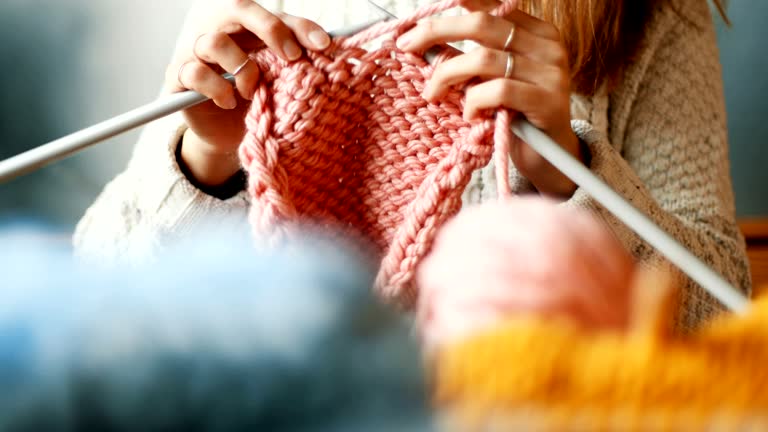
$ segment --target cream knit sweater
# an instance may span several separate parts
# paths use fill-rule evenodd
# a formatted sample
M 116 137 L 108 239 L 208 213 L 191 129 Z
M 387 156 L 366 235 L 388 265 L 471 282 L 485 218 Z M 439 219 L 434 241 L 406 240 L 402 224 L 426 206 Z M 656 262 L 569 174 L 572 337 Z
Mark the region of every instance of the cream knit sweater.
M 647 28 L 642 47 L 635 61 L 626 71 L 623 81 L 613 92 L 588 98 L 576 95 L 572 97 L 572 126 L 581 139 L 588 144 L 592 154 L 591 170 L 746 294 L 750 292 L 751 284 L 743 239 L 737 229 L 729 170 L 728 150 L 721 74 L 712 17 L 704 0 L 681 0 L 685 21 L 668 6 L 658 7 Z M 127 169 L 110 182 L 79 224 L 73 238 L 78 255 L 103 261 L 150 259 L 157 251 L 201 227 L 206 220 L 226 218 L 228 223 L 245 222 L 249 200 L 244 191 L 227 201 L 211 197 L 193 187 L 180 171 L 173 154 L 185 127 L 179 114 L 148 125 L 139 141 Z M 639 260 L 654 266 L 663 261 L 659 254 L 580 189 L 564 205 L 594 211 Z M 722 307 L 698 286 L 685 278 L 679 325 L 689 329 L 719 311 Z M 464 195 L 465 203 L 471 205 L 496 199 L 494 168 L 490 166 L 476 172 Z M 512 166 L 510 176 L 514 190 L 519 193 L 536 193 L 531 185 Z M 399 13 L 406 13 L 415 0 L 393 2 Z M 362 21 L 349 16 L 350 23 Z

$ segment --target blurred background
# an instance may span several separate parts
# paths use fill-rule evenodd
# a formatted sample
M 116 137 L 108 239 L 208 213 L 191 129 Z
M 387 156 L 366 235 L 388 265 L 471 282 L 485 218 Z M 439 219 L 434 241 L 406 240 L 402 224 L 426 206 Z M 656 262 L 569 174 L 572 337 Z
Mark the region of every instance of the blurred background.
M 114 0 L 3 0 L 0 4 L 0 56 L 3 66 L 0 71 L 0 160 L 149 102 L 157 95 L 165 69 L 190 0 L 134 0 L 129 2 Z M 732 170 L 739 217 L 768 217 L 768 74 L 768 58 L 762 45 L 768 38 L 768 28 L 763 23 L 768 16 L 768 2 L 761 0 L 730 1 L 729 13 L 734 26 L 730 29 L 718 22 L 729 120 Z M 31 175 L 0 185 L 0 219 L 19 216 L 31 217 L 66 230 L 71 229 L 108 180 L 124 167 L 139 132 L 133 131 Z M 322 1 L 312 2 L 314 10 L 298 10 L 298 1 L 272 0 L 261 4 L 312 17 L 329 29 L 339 27 L 342 19 L 336 8 L 328 8 Z M 345 10 L 368 8 L 362 0 L 346 0 Z

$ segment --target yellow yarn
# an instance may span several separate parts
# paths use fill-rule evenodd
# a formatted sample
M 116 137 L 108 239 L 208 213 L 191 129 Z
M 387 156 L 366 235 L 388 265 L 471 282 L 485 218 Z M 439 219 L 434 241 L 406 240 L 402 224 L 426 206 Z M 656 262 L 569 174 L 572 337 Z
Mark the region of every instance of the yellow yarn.
M 489 422 L 501 422 L 507 425 L 499 429 L 520 428 L 560 430 L 582 426 L 593 429 L 687 429 L 729 430 L 750 427 L 768 431 L 768 297 L 754 302 L 747 315 L 724 317 L 696 334 L 676 335 L 659 331 L 652 326 L 627 335 L 590 332 L 566 322 L 548 322 L 535 318 L 512 320 L 442 351 L 435 357 L 434 380 L 436 403 L 450 411 L 452 416 L 459 415 L 468 429 L 488 428 Z

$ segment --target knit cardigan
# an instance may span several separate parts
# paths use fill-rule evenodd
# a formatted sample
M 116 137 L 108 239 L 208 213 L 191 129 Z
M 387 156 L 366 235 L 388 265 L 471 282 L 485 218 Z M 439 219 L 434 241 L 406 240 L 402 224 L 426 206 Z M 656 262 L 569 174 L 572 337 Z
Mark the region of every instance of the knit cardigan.
M 750 295 L 751 283 L 744 241 L 737 227 L 729 165 L 726 120 L 720 66 L 712 15 L 705 0 L 681 0 L 675 11 L 665 2 L 654 9 L 638 52 L 619 83 L 611 92 L 602 91 L 590 97 L 574 94 L 571 99 L 572 128 L 591 151 L 591 170 L 719 273 L 745 293 Z M 77 226 L 74 236 L 75 253 L 86 259 L 110 262 L 117 260 L 140 261 L 151 259 L 159 250 L 205 225 L 206 220 L 226 218 L 231 223 L 244 223 L 250 199 L 244 191 L 224 201 L 197 190 L 181 172 L 174 153 L 186 128 L 179 113 L 145 127 L 126 170 L 110 182 Z M 580 188 L 563 205 L 594 211 L 638 260 L 649 265 L 660 265 L 664 258 Z M 722 310 L 722 306 L 692 280 L 683 277 L 678 328 L 690 329 Z M 494 163 L 474 173 L 463 195 L 465 206 L 496 200 Z M 537 193 L 534 187 L 510 164 L 510 182 L 515 193 Z

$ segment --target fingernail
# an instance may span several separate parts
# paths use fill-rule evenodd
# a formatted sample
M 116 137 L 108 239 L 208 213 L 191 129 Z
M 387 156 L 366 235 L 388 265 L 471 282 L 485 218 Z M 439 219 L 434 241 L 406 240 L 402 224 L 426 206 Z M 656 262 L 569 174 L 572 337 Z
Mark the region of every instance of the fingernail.
M 412 34 L 409 32 L 404 34 L 399 37 L 396 43 L 396 46 L 401 50 L 406 50 L 410 44 L 412 40 Z
M 283 48 L 284 53 L 286 57 L 290 60 L 294 60 L 298 59 L 301 55 L 301 50 L 297 44 L 291 40 L 289 40 L 284 43 Z
M 223 108 L 228 109 L 232 109 L 236 108 L 237 104 L 237 100 L 235 96 L 234 95 L 230 95 L 227 99 L 227 100 L 223 101 Z
M 429 101 L 431 99 L 432 93 L 432 88 L 429 83 L 427 83 L 424 88 L 422 93 L 422 97 L 427 100 Z
M 315 30 L 310 32 L 308 36 L 309 40 L 319 49 L 323 49 L 327 48 L 330 44 L 331 40 L 327 33 L 323 31 L 319 30 Z

